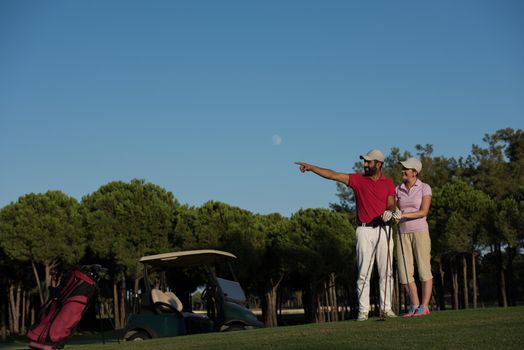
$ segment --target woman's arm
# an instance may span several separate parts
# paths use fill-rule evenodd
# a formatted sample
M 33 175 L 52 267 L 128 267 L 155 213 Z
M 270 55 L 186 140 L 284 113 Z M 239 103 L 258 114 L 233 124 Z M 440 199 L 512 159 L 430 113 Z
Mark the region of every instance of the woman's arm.
M 428 195 L 422 197 L 422 201 L 421 206 L 419 211 L 407 213 L 403 212 L 401 218 L 406 219 L 413 219 L 422 218 L 427 216 L 429 211 L 432 196 Z

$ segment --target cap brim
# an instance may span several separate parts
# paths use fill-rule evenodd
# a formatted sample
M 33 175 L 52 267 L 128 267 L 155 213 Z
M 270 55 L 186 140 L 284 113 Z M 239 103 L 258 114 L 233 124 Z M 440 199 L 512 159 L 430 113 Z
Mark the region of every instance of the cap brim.
M 404 165 L 405 161 L 404 162 L 402 161 L 397 162 L 403 167 L 407 169 L 412 169 L 418 172 L 419 173 L 421 172 L 421 168 L 420 171 L 417 167 L 413 167 L 413 165 L 411 164 L 405 164 Z
M 361 154 L 360 159 L 370 162 L 370 161 L 374 161 L 383 163 L 385 161 L 369 157 L 363 156 Z

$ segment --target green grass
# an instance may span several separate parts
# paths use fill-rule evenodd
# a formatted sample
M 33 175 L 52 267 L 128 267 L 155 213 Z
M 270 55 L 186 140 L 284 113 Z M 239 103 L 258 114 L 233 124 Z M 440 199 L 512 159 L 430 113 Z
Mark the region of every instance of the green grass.
M 425 317 L 415 318 L 399 318 L 382 321 L 372 318 L 365 322 L 350 321 L 272 328 L 226 333 L 216 333 L 149 340 L 142 342 L 117 343 L 114 339 L 102 346 L 100 336 L 76 337 L 65 347 L 77 350 L 88 349 L 116 350 L 127 349 L 169 349 L 184 350 L 211 349 L 215 350 L 238 349 L 345 349 L 349 348 L 372 349 L 395 348 L 454 349 L 472 348 L 491 349 L 522 349 L 524 342 L 524 306 L 504 309 L 498 308 L 437 312 Z M 11 344 L 10 349 L 22 349 L 24 344 Z

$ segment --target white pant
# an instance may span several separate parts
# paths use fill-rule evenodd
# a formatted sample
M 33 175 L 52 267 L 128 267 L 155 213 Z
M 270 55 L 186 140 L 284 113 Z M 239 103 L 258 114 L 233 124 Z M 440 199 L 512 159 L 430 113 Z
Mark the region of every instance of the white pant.
M 373 263 L 376 259 L 380 281 L 380 309 L 391 310 L 391 305 L 393 282 L 392 266 L 393 252 L 393 239 L 390 239 L 389 246 L 389 259 L 387 255 L 389 227 L 366 227 L 358 226 L 356 232 L 356 251 L 358 270 L 357 290 L 359 301 L 359 312 L 365 313 L 369 312 L 369 295 L 371 275 L 373 268 Z M 388 277 L 387 297 L 384 296 L 386 275 L 386 268 L 388 259 L 389 263 L 387 270 Z

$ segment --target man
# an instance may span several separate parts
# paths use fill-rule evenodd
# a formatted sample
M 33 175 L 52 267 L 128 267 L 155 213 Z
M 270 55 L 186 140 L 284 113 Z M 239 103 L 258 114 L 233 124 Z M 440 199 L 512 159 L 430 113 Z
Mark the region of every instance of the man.
M 396 317 L 391 308 L 392 284 L 392 261 L 393 241 L 388 238 L 389 227 L 387 223 L 391 220 L 396 207 L 394 199 L 395 191 L 394 183 L 382 173 L 382 168 L 385 158 L 381 151 L 375 149 L 370 151 L 365 155 L 360 156 L 364 163 L 364 174 L 347 173 L 339 173 L 329 169 L 322 168 L 302 162 L 296 162 L 300 167 L 301 172 L 311 171 L 324 178 L 340 182 L 353 189 L 356 201 L 357 218 L 356 245 L 358 272 L 357 288 L 359 303 L 359 310 L 358 321 L 364 321 L 368 319 L 369 307 L 369 296 L 371 272 L 375 258 L 377 263 L 380 280 L 380 304 L 384 311 L 386 317 Z M 386 293 L 386 278 L 388 283 Z

